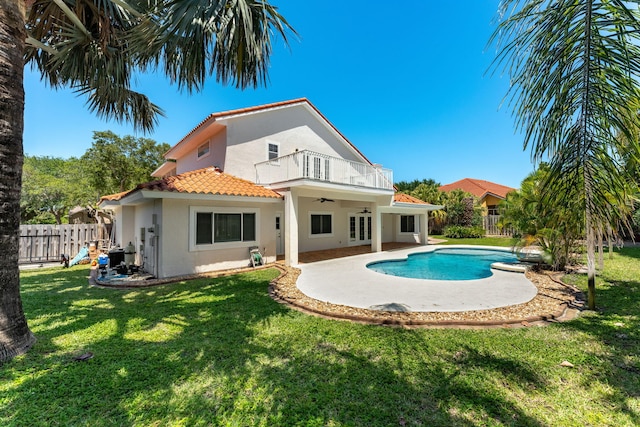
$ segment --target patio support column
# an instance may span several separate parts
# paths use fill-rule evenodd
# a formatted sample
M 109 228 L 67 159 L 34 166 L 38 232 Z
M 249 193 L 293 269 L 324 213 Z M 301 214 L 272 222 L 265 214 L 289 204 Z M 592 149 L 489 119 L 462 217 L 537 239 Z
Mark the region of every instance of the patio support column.
M 428 211 L 425 211 L 424 214 L 420 214 L 418 217 L 420 222 L 419 228 L 420 226 L 420 241 L 422 245 L 427 245 L 428 243 Z
M 382 227 L 381 214 L 378 208 L 377 204 L 373 204 L 371 215 L 372 223 L 371 248 L 371 252 L 378 252 L 382 251 Z
M 285 265 L 290 266 L 298 265 L 298 195 L 292 190 L 284 192 L 284 233 Z

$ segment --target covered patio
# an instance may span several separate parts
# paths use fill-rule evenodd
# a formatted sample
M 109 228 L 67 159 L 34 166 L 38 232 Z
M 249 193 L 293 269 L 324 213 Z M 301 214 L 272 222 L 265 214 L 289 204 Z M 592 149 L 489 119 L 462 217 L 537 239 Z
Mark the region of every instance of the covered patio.
M 342 258 L 357 255 L 372 253 L 371 245 L 361 245 L 357 246 L 339 248 L 304 252 L 298 254 L 298 264 L 305 264 L 333 259 Z M 390 242 L 388 243 L 382 243 L 382 251 L 390 251 L 412 247 L 419 247 L 423 245 L 415 243 Z M 278 256 L 278 263 L 284 263 L 284 256 Z

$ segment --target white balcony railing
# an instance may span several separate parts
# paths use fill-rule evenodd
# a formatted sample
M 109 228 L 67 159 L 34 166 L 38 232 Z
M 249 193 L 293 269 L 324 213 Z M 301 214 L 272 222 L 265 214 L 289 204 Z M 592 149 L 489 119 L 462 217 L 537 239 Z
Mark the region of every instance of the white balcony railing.
M 258 184 L 266 185 L 302 179 L 306 179 L 378 189 L 393 190 L 393 174 L 391 170 L 373 166 L 367 163 L 355 162 L 310 151 L 304 150 L 264 162 L 255 164 L 256 172 L 256 180 Z

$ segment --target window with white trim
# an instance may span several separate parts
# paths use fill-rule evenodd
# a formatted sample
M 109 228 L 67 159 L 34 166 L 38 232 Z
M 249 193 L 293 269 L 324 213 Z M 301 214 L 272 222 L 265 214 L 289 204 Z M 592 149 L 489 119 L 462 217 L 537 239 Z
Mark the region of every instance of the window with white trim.
M 415 221 L 415 216 L 411 215 L 401 215 L 400 218 L 400 232 L 403 233 L 414 233 L 416 232 Z
M 206 156 L 210 153 L 210 145 L 209 141 L 208 141 L 198 146 L 197 153 L 197 158 L 199 159 Z
M 279 144 L 271 142 L 268 142 L 267 145 L 268 156 L 268 160 L 273 160 L 278 158 L 279 156 Z
M 244 210 L 225 208 L 191 207 L 192 218 L 191 231 L 191 241 L 190 250 L 197 250 L 215 249 L 217 247 L 236 246 L 241 247 L 256 244 L 258 232 L 257 209 Z
M 310 236 L 314 237 L 327 237 L 333 235 L 332 227 L 333 219 L 333 213 L 310 213 Z

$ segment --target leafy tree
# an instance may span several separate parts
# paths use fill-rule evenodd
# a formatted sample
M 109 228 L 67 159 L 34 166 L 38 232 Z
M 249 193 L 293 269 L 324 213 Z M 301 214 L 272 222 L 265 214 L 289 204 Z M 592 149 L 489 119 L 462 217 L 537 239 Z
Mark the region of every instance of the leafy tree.
M 524 148 L 530 147 L 535 162 L 548 157 L 550 172 L 543 184 L 543 195 L 553 198 L 560 196 L 569 203 L 578 205 L 584 214 L 584 234 L 586 239 L 588 279 L 588 307 L 595 310 L 595 257 L 596 235 L 608 227 L 620 222 L 620 207 L 628 204 L 628 190 L 634 185 L 620 165 L 620 159 L 626 155 L 637 157 L 640 151 L 638 141 L 632 134 L 637 125 L 637 109 L 631 107 L 637 99 L 640 70 L 640 24 L 637 1 L 609 0 L 504 0 L 501 11 L 506 18 L 501 22 L 492 38 L 500 40 L 501 48 L 496 59 L 496 66 L 504 65 L 511 82 L 510 94 L 518 128 L 524 130 Z M 627 144 L 621 143 L 620 135 L 626 135 Z
M 151 174 L 163 161 L 163 154 L 171 148 L 168 143 L 157 144 L 154 140 L 146 138 L 138 138 L 131 136 L 120 137 L 110 131 L 94 132 L 92 145 L 81 158 L 89 180 L 93 188 L 102 195 L 120 192 L 131 189 L 140 183 L 152 180 Z
M 91 197 L 91 189 L 85 175 L 82 170 L 81 160 L 75 158 L 67 159 L 43 156 L 30 156 L 26 155 L 24 159 L 23 172 L 23 181 L 21 199 L 21 222 L 24 223 L 37 218 L 39 223 L 47 222 L 46 217 L 52 218 L 54 223 L 61 224 L 69 209 L 77 205 L 93 204 L 97 199 Z
M 436 189 L 440 187 L 440 183 L 437 182 L 432 179 L 423 179 L 421 180 L 415 179 L 412 181 L 401 181 L 394 184 L 398 192 L 409 194 L 416 190 L 419 186 L 423 185 L 429 188 L 435 187 Z
M 101 116 L 132 122 L 136 129 L 150 130 L 163 112 L 145 96 L 131 89 L 131 78 L 135 72 L 160 68 L 179 87 L 197 91 L 209 76 L 214 75 L 219 82 L 242 88 L 266 84 L 273 36 L 281 35 L 286 42 L 290 26 L 273 5 L 261 0 L 212 1 L 68 0 L 34 0 L 0 0 L 0 97 L 2 104 L 0 111 L 0 207 L 0 247 L 4 255 L 0 258 L 0 363 L 24 352 L 36 341 L 27 324 L 21 304 L 18 262 L 21 184 L 23 159 L 22 140 L 24 121 L 24 95 L 23 84 L 25 60 L 38 70 L 52 87 L 70 87 L 88 98 L 88 108 Z

